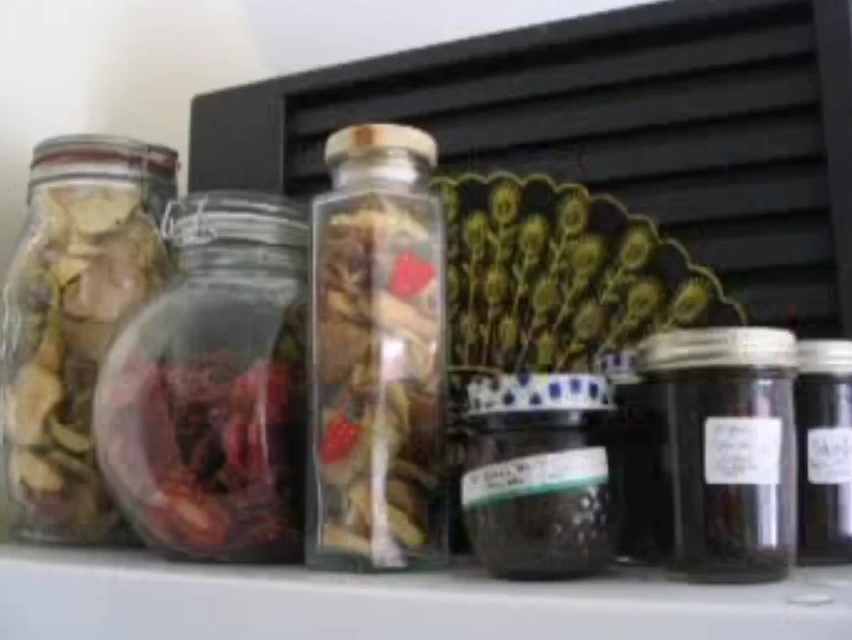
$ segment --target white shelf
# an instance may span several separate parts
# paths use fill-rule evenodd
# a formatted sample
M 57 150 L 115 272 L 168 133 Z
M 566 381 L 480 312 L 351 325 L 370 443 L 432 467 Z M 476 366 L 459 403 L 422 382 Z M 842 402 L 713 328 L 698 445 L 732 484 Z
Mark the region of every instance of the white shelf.
M 462 568 L 439 574 L 359 576 L 310 572 L 300 568 L 180 564 L 165 562 L 143 552 L 56 549 L 2 545 L 0 549 L 0 637 L 4 640 L 49 639 L 80 640 L 253 640 L 257 639 L 438 640 L 466 638 L 542 640 L 568 638 L 614 640 L 793 639 L 850 638 L 852 627 L 852 567 L 798 570 L 788 582 L 751 586 L 697 586 L 670 582 L 657 573 L 640 570 L 622 571 L 598 578 L 556 583 L 509 583 L 490 580 L 478 569 Z

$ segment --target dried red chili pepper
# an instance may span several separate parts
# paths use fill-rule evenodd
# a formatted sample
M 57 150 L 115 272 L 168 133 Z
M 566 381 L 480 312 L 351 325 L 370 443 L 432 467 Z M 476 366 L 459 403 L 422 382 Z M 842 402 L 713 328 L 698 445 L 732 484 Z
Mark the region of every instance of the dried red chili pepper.
M 362 434 L 362 427 L 356 423 L 350 422 L 345 416 L 340 415 L 327 426 L 326 432 L 320 448 L 320 457 L 322 462 L 326 464 L 332 464 L 346 458 L 355 449 Z
M 405 299 L 415 296 L 425 289 L 435 277 L 437 272 L 433 264 L 410 252 L 405 252 L 398 256 L 395 263 L 390 285 L 390 290 L 393 295 Z

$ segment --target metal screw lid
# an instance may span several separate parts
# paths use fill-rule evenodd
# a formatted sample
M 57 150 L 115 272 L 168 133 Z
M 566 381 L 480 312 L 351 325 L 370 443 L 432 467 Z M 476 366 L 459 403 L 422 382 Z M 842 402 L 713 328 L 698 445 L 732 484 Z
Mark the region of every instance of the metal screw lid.
M 345 128 L 334 133 L 328 138 L 325 149 L 325 159 L 327 164 L 332 164 L 345 155 L 352 157 L 365 154 L 376 149 L 404 149 L 420 157 L 432 168 L 437 164 L 437 144 L 433 137 L 424 131 L 413 127 L 393 124 L 364 124 Z
M 852 341 L 840 340 L 806 340 L 798 343 L 798 367 L 801 374 L 852 375 Z
M 797 362 L 795 337 L 791 332 L 779 329 L 737 327 L 678 330 L 654 335 L 643 341 L 638 347 L 638 367 L 641 372 L 726 367 L 759 367 L 795 369 Z

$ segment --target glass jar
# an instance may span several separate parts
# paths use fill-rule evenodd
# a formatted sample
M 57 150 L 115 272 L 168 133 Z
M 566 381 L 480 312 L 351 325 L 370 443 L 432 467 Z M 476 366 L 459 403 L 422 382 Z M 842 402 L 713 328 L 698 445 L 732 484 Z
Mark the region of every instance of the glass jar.
M 610 459 L 610 470 L 614 509 L 618 516 L 614 546 L 616 561 L 622 564 L 657 565 L 670 559 L 673 541 L 672 482 L 669 444 L 667 440 L 666 421 L 660 407 L 660 394 L 655 383 L 631 381 L 614 385 L 613 393 L 618 408 L 617 417 L 612 422 L 607 442 Z
M 446 490 L 443 478 L 445 401 L 444 223 L 439 201 L 426 191 L 431 169 L 437 160 L 434 139 L 419 130 L 393 125 L 364 125 L 343 130 L 330 137 L 325 151 L 335 190 L 315 199 L 313 207 L 312 390 L 311 471 L 307 557 L 310 567 L 362 571 L 431 567 L 448 563 Z
M 663 400 L 673 467 L 675 534 L 673 566 L 693 582 L 759 582 L 786 578 L 796 553 L 796 452 L 793 393 L 796 358 L 795 338 L 790 332 L 773 329 L 749 328 L 679 330 L 653 336 L 640 345 L 639 366 L 649 379 L 658 383 Z
M 73 543 L 119 542 L 127 539 L 95 463 L 91 426 L 91 406 L 98 371 L 109 343 L 122 325 L 163 286 L 169 263 L 156 226 L 162 203 L 174 194 L 178 155 L 172 150 L 122 138 L 82 135 L 50 139 L 35 147 L 29 187 L 27 228 L 15 255 L 5 289 L 2 348 L 4 445 L 13 536 L 30 541 Z
M 799 564 L 831 564 L 852 562 L 852 342 L 836 340 L 804 341 L 799 343 L 799 376 L 796 383 L 796 420 L 800 455 L 799 474 Z
M 574 577 L 602 571 L 611 559 L 611 524 L 608 456 L 604 445 L 605 431 L 613 409 L 606 379 L 595 375 L 508 375 L 470 385 L 472 416 L 476 421 L 468 447 L 467 468 L 462 481 L 462 502 L 468 534 L 477 557 L 493 576 L 510 579 L 554 579 Z
M 304 215 L 276 196 L 246 192 L 212 192 L 191 195 L 171 207 L 164 220 L 164 232 L 181 273 L 160 297 L 147 306 L 117 338 L 102 369 L 95 400 L 95 426 L 98 460 L 112 492 L 130 523 L 149 546 L 171 557 L 221 561 L 301 561 L 303 550 L 301 520 L 304 469 L 306 294 L 308 233 Z

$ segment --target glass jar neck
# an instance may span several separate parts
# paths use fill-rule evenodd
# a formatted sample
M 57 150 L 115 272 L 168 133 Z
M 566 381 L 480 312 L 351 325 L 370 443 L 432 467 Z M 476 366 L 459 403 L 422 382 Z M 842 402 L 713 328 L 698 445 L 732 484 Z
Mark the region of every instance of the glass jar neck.
M 376 149 L 353 156 L 344 156 L 330 166 L 332 181 L 335 188 L 351 188 L 362 184 L 383 183 L 412 190 L 426 189 L 431 175 L 429 164 L 422 157 L 403 149 L 386 148 L 388 149 Z
M 227 276 L 242 277 L 248 273 L 286 279 L 304 279 L 307 271 L 307 257 L 305 248 L 261 245 L 243 242 L 218 242 L 211 245 L 183 247 L 176 251 L 176 262 L 179 269 L 190 277 L 214 276 L 218 278 L 227 278 Z

